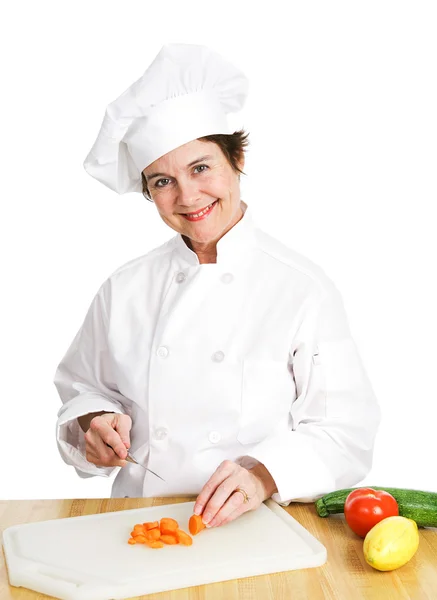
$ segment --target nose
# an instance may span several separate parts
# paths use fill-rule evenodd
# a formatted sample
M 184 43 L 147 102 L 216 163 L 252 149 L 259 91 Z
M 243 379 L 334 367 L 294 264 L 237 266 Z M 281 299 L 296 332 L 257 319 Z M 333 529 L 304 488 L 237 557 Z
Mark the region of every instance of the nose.
M 195 181 L 189 179 L 178 182 L 178 204 L 182 206 L 189 207 L 198 204 L 201 195 L 197 185 Z

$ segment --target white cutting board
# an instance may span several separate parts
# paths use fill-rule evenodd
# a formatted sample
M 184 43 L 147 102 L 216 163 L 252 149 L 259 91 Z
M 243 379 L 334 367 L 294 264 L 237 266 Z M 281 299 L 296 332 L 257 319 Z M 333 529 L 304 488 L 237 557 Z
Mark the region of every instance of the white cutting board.
M 320 566 L 326 562 L 327 552 L 324 546 L 274 501 L 269 500 L 256 510 L 245 513 L 237 519 L 223 526 L 203 530 L 193 538 L 192 546 L 166 546 L 161 549 L 152 549 L 142 545 L 129 545 L 127 541 L 135 524 L 167 517 L 176 519 L 182 529 L 188 532 L 188 522 L 193 510 L 194 502 L 168 505 L 52 520 L 9 527 L 2 534 L 10 585 L 24 587 L 65 600 L 96 600 L 123 599 L 157 592 L 282 571 Z

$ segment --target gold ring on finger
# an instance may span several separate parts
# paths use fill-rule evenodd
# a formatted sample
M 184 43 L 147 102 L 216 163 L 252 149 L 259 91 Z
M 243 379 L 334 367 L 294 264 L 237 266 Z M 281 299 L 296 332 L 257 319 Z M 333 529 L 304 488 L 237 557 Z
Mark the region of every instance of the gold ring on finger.
M 247 494 L 246 491 L 241 488 L 236 488 L 238 489 L 235 489 L 234 493 L 239 492 L 243 495 L 244 501 L 244 503 L 248 503 L 250 499 Z

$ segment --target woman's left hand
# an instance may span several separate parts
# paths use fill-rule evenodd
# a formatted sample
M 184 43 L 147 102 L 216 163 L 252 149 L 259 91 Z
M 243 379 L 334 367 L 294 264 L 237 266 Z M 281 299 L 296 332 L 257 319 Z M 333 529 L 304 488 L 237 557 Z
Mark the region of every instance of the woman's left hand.
M 227 459 L 217 469 L 207 482 L 196 499 L 194 514 L 202 514 L 202 521 L 209 527 L 219 526 L 228 523 L 249 510 L 254 510 L 259 507 L 261 503 L 277 491 L 275 483 L 265 466 L 259 463 L 249 470 Z M 244 491 L 247 495 L 247 501 L 245 496 Z

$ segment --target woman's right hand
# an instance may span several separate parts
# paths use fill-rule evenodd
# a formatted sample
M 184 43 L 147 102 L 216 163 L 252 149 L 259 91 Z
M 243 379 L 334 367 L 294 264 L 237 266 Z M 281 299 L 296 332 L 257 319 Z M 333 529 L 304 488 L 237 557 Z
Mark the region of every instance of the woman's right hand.
M 130 432 L 132 425 L 132 420 L 128 415 L 116 413 L 105 413 L 92 418 L 89 428 L 84 435 L 86 444 L 86 459 L 90 462 L 98 466 L 107 467 L 124 467 L 127 463 L 125 459 L 127 455 L 127 450 L 130 446 Z

